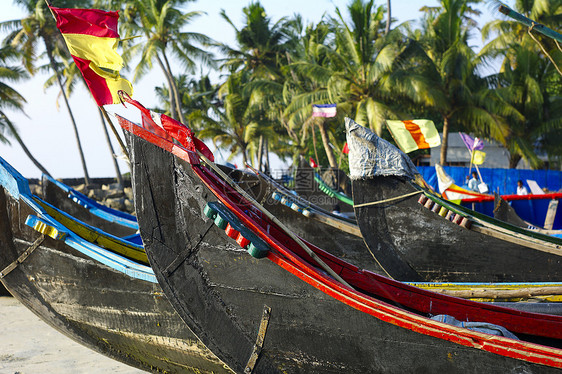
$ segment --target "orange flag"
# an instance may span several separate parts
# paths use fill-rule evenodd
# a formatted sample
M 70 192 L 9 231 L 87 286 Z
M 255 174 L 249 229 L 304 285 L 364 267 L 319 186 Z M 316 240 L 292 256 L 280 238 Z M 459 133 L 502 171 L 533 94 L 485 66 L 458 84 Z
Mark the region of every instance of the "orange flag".
M 119 16 L 117 12 L 110 12 L 94 9 L 71 9 L 50 7 L 57 21 L 57 27 L 62 34 L 73 58 L 78 68 L 81 72 L 98 106 L 110 104 L 120 103 L 118 93 L 120 89 L 132 96 L 132 84 L 125 79 L 120 77 L 119 71 L 123 66 L 123 60 L 116 50 L 119 39 L 117 27 Z
M 394 120 L 387 120 L 387 126 L 396 142 L 402 150 L 406 153 L 419 149 L 424 149 L 439 146 L 441 143 L 440 136 L 431 120 L 408 120 L 404 121 Z

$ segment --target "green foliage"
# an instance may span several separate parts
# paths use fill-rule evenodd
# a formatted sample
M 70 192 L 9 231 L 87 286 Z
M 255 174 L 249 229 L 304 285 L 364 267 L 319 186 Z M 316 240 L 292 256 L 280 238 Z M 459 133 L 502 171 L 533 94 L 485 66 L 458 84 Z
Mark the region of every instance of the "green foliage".
M 2 47 L 0 50 L 0 142 L 10 144 L 5 135 L 17 136 L 17 131 L 14 125 L 7 115 L 6 110 L 17 111 L 23 111 L 23 107 L 25 100 L 14 88 L 10 86 L 10 83 L 17 83 L 28 76 L 21 66 L 17 66 L 14 61 L 20 56 L 15 49 L 11 47 Z
M 552 63 L 547 53 L 558 67 L 562 66 L 562 54 L 552 40 L 535 32 L 529 32 L 528 28 L 519 23 L 509 20 L 499 20 L 488 23 L 482 30 L 485 37 L 495 36 L 481 51 L 481 55 L 486 58 L 495 58 L 499 57 L 503 59 L 500 70 L 490 81 L 490 87 L 502 104 L 501 116 L 507 119 L 509 125 L 506 129 L 506 136 L 501 140 L 510 153 L 510 167 L 516 167 L 520 159 L 524 159 L 533 167 L 540 167 L 542 163 L 537 154 L 545 150 L 554 155 L 560 155 L 558 143 L 562 120 L 562 98 L 560 94 L 561 76 Z M 552 1 L 537 0 L 533 1 L 516 1 L 515 10 L 534 20 L 554 29 L 558 29 L 562 7 L 562 1 Z
M 218 44 L 203 34 L 187 32 L 186 27 L 203 12 L 186 10 L 189 0 L 97 0 L 93 6 L 121 11 L 121 37 L 142 36 L 122 43 L 124 61 L 130 65 L 135 56 L 141 60 L 133 70 L 135 81 L 145 75 L 157 64 L 165 74 L 166 84 L 155 88 L 160 108 L 170 115 L 182 118 L 203 137 L 228 150 L 231 156 L 242 155 L 245 162 L 257 163 L 257 156 L 263 152 L 273 152 L 284 158 L 317 157 L 322 166 L 327 166 L 326 153 L 333 148 L 338 163 L 345 140 L 343 120 L 347 116 L 387 137 L 385 119 L 431 118 L 442 132 L 463 131 L 503 143 L 510 152 L 513 166 L 522 158 L 535 167 L 541 166 L 537 154 L 546 151 L 553 159 L 562 154 L 560 129 L 562 125 L 561 77 L 544 51 L 560 66 L 562 55 L 553 41 L 537 33 L 532 33 L 541 46 L 531 38 L 526 27 L 514 21 L 502 19 L 483 25 L 482 36 L 489 41 L 478 54 L 468 45 L 469 36 L 477 31 L 474 18 L 479 13 L 474 7 L 482 0 L 440 0 L 437 7 L 422 7 L 424 14 L 417 29 L 410 23 L 400 24 L 387 32 L 387 9 L 373 0 L 351 0 L 343 9 L 335 8 L 332 17 L 325 16 L 317 23 L 305 24 L 300 15 L 273 20 L 259 1 L 253 1 L 241 9 L 242 22 L 239 27 L 223 10 L 221 15 L 235 33 L 235 45 Z M 54 60 L 48 68 L 57 67 L 62 73 L 69 91 L 74 87 L 76 72 L 42 0 L 15 0 L 30 13 L 24 20 L 4 22 L 0 27 L 10 32 L 4 43 L 18 46 L 25 66 L 31 73 L 46 67 L 35 62 L 42 56 L 37 41 L 46 41 Z M 528 17 L 557 30 L 562 16 L 562 0 L 516 0 L 514 8 Z M 337 103 L 338 116 L 326 123 L 327 140 L 320 137 L 320 122 L 312 117 L 312 104 Z M 485 77 L 482 73 L 497 58 L 502 59 L 501 70 Z M 221 80 L 215 83 L 202 73 L 203 68 L 221 70 Z M 91 7 L 91 1 L 70 2 L 59 0 L 57 6 Z M 215 48 L 222 56 L 217 62 L 210 48 Z M 171 70 L 181 67 L 183 73 L 175 76 Z M 52 85 L 55 77 L 51 77 L 45 85 Z

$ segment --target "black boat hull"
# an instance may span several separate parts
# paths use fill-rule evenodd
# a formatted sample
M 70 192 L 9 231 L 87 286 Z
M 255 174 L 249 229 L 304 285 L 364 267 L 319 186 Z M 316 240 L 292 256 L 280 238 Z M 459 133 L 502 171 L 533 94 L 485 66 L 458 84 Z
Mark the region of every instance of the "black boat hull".
M 560 281 L 562 277 L 562 256 L 505 240 L 466 228 L 443 217 L 418 202 L 419 194 L 376 205 L 356 207 L 356 217 L 365 241 L 383 266 L 395 279 L 407 281 L 416 275 L 427 281 L 482 282 L 537 282 Z M 357 205 L 381 201 L 410 194 L 416 190 L 410 182 L 398 177 L 390 176 L 366 179 L 352 180 L 354 203 Z
M 4 269 L 36 241 L 43 239 L 40 245 L 24 260 L 2 278 L 2 282 L 18 300 L 47 323 L 67 336 L 91 349 L 132 366 L 148 371 L 177 373 L 184 372 L 230 372 L 190 331 L 171 306 L 158 284 L 130 277 L 90 258 L 63 243 L 45 236 L 25 225 L 26 216 L 35 212 L 26 205 L 13 198 L 0 189 L 0 269 Z
M 557 369 L 533 364 L 480 350 L 475 346 L 469 347 L 413 331 L 369 314 L 346 304 L 304 281 L 308 275 L 297 272 L 293 274 L 269 258 L 259 260 L 252 257 L 204 215 L 204 205 L 217 199 L 186 162 L 133 135 L 131 142 L 134 193 L 141 235 L 150 261 L 158 280 L 173 306 L 192 330 L 210 349 L 236 372 L 275 373 L 347 372 L 366 373 L 442 372 L 453 373 L 507 372 L 516 370 L 531 372 L 553 372 Z M 260 336 L 263 340 L 263 348 L 252 354 Z M 257 358 L 255 368 L 249 365 Z

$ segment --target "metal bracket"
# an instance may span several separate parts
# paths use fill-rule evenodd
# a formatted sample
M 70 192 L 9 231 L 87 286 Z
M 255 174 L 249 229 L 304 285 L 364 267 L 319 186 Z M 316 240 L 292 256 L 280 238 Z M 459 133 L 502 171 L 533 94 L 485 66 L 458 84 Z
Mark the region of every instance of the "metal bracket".
M 203 239 L 214 225 L 214 221 L 212 221 L 205 230 L 203 234 L 199 234 L 198 241 L 194 247 L 189 246 L 178 255 L 166 268 L 162 273 L 166 276 L 169 277 L 176 271 L 183 262 L 197 250 Z
M 44 241 L 45 237 L 46 236 L 42 235 L 34 241 L 32 245 L 25 250 L 15 261 L 11 263 L 7 266 L 1 271 L 0 272 L 0 279 L 2 279 L 3 278 L 13 270 L 21 263 Z
M 245 368 L 244 373 L 251 374 L 256 364 L 263 347 L 266 332 L 270 318 L 271 312 L 271 308 L 264 304 L 264 308 L 260 325 L 255 345 L 254 345 L 252 353 Z

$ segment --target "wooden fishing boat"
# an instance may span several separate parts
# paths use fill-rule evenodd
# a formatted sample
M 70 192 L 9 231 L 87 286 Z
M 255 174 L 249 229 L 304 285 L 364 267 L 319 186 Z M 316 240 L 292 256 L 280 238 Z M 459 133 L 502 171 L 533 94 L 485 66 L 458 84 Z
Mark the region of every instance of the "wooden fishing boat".
M 132 366 L 151 372 L 186 373 L 225 373 L 231 371 L 199 341 L 178 316 L 162 292 L 150 267 L 134 262 L 86 241 L 48 215 L 31 195 L 26 181 L 6 163 L 0 159 L 0 224 L 0 279 L 15 297 L 48 324 L 67 336 L 91 349 Z
M 409 285 L 457 297 L 465 298 L 476 301 L 500 303 L 504 306 L 551 314 L 562 314 L 562 283 L 557 282 L 541 283 L 501 283 L 463 282 L 459 283 L 451 282 L 405 282 Z M 245 183 L 242 187 L 247 191 L 261 191 L 252 195 L 257 201 L 261 201 L 264 207 L 287 224 L 288 228 L 303 238 L 310 239 L 302 229 L 302 224 L 291 225 L 294 219 L 290 214 L 286 219 L 282 219 L 284 212 L 270 202 L 269 196 L 294 211 L 301 212 L 304 216 L 319 219 L 327 216 L 327 224 L 339 228 L 344 221 L 347 225 L 353 225 L 353 233 L 360 231 L 355 224 L 355 220 L 343 219 L 325 211 L 292 192 L 265 174 L 259 173 L 260 178 L 259 182 L 250 176 L 251 182 Z M 498 219 L 523 227 L 528 227 L 505 202 L 500 198 L 494 213 Z M 353 264 L 357 264 L 367 269 L 383 275 L 387 275 L 385 271 L 380 267 L 372 269 L 368 268 L 370 259 L 360 258 L 349 258 L 344 247 L 343 251 L 336 253 L 332 250 L 327 251 Z M 308 240 L 313 244 L 325 250 L 329 247 L 332 240 L 329 233 L 323 233 L 325 240 Z M 228 168 L 223 168 L 226 173 L 239 183 L 247 178 L 239 175 L 248 175 L 238 170 L 234 172 Z M 319 176 L 315 174 L 315 180 L 322 191 L 329 194 L 334 192 Z M 522 304 L 514 304 L 523 301 L 529 302 Z M 256 189 L 258 183 L 260 187 Z
M 264 174 L 259 175 L 246 173 L 239 170 L 222 169 L 238 183 L 244 183 L 243 188 L 248 192 L 268 210 L 284 223 L 295 234 L 313 244 L 346 261 L 377 273 L 384 274 L 383 270 L 365 245 L 359 229 L 354 220 L 334 215 L 297 195 Z
M 43 200 L 69 214 L 73 219 L 77 219 L 94 227 L 104 232 L 120 237 L 128 238 L 127 244 L 131 241 L 136 241 L 137 248 L 141 237 L 136 234 L 138 227 L 136 221 L 136 217 L 104 206 L 57 180 L 48 176 L 44 175 L 41 182 Z M 5 287 L 0 286 L 0 295 L 5 296 L 10 294 Z M 141 256 L 146 264 L 147 262 L 146 257 L 143 252 Z
M 340 201 L 340 202 L 349 206 L 353 206 L 353 199 L 348 196 L 342 192 L 331 187 L 324 181 L 318 173 L 315 173 L 314 178 L 315 182 L 317 183 L 320 190 L 329 196 L 335 198 Z
M 351 265 L 309 244 L 301 247 L 298 239 L 280 227 L 275 217 L 265 214 L 247 201 L 209 169 L 201 164 L 196 153 L 161 138 L 127 121 L 120 120 L 121 126 L 136 135 L 130 137 L 134 189 L 140 232 L 157 279 L 174 307 L 196 335 L 235 372 L 433 372 L 500 371 L 554 372 L 562 368 L 562 352 L 560 348 L 561 316 L 526 313 L 446 296 L 408 286 Z M 492 324 L 500 324 L 525 340 L 518 340 L 474 331 L 428 318 L 436 314 L 447 314 L 461 321 L 481 321 Z
M 483 194 L 465 189 L 456 185 L 453 178 L 450 177 L 440 165 L 436 164 L 435 167 L 439 191 L 443 197 L 449 200 L 460 200 L 460 204 L 472 210 L 503 220 L 508 219 L 509 222 L 519 226 L 543 232 L 560 234 L 558 230 L 562 228 L 562 214 L 559 214 L 559 200 L 562 196 L 562 193 L 548 193 L 521 195 L 513 195 Z M 502 212 L 498 213 L 498 206 L 503 200 L 506 204 L 503 203 Z
M 523 195 L 502 195 L 501 198 L 508 202 L 521 219 L 536 227 L 549 230 L 558 230 L 562 229 L 562 204 L 559 203 L 562 193 L 549 193 L 537 195 L 535 194 Z M 478 212 L 488 215 L 493 215 L 494 203 L 494 196 L 478 196 L 463 199 L 461 204 Z
M 71 187 L 47 175 L 43 175 L 41 182 L 43 200 L 68 213 L 79 220 L 98 228 L 108 233 L 118 236 L 126 236 L 134 234 L 138 229 L 138 225 L 135 216 L 118 210 L 107 207 L 77 191 Z
M 290 228 L 297 235 L 335 255 L 353 264 L 360 264 L 363 268 L 380 273 L 384 272 L 363 242 L 359 229 L 354 220 L 335 215 L 289 190 L 266 175 L 255 171 L 251 173 L 221 165 L 221 170 L 234 180 L 257 200 L 262 202 L 268 209 Z M 128 101 L 141 111 L 143 118 L 152 118 L 150 111 L 137 102 L 132 100 Z M 153 130 L 156 125 L 146 124 Z
M 79 220 L 67 213 L 50 204 L 34 195 L 33 200 L 38 205 L 48 214 L 77 235 L 88 241 L 133 260 L 141 263 L 148 264 L 148 260 L 146 256 L 140 235 L 136 233 L 125 237 L 119 237 L 105 232 L 97 228 Z
M 328 211 L 332 211 L 336 204 L 342 213 L 353 215 L 353 211 L 352 206 L 341 202 L 337 195 L 329 193 L 326 183 L 318 183 L 319 170 L 312 167 L 301 158 L 294 176 L 294 191 L 300 196 L 316 206 Z M 331 168 L 325 171 L 324 175 L 329 176 L 334 185 L 347 188 L 349 181 L 344 172 L 338 169 Z
M 410 280 L 414 277 L 429 281 L 483 282 L 555 282 L 562 280 L 562 240 L 520 228 L 473 211 L 443 199 L 426 188 L 420 180 L 416 181 L 416 170 L 408 157 L 389 143 L 381 139 L 369 130 L 347 119 L 347 134 L 350 151 L 350 166 L 356 217 L 364 239 L 384 268 L 396 279 Z

